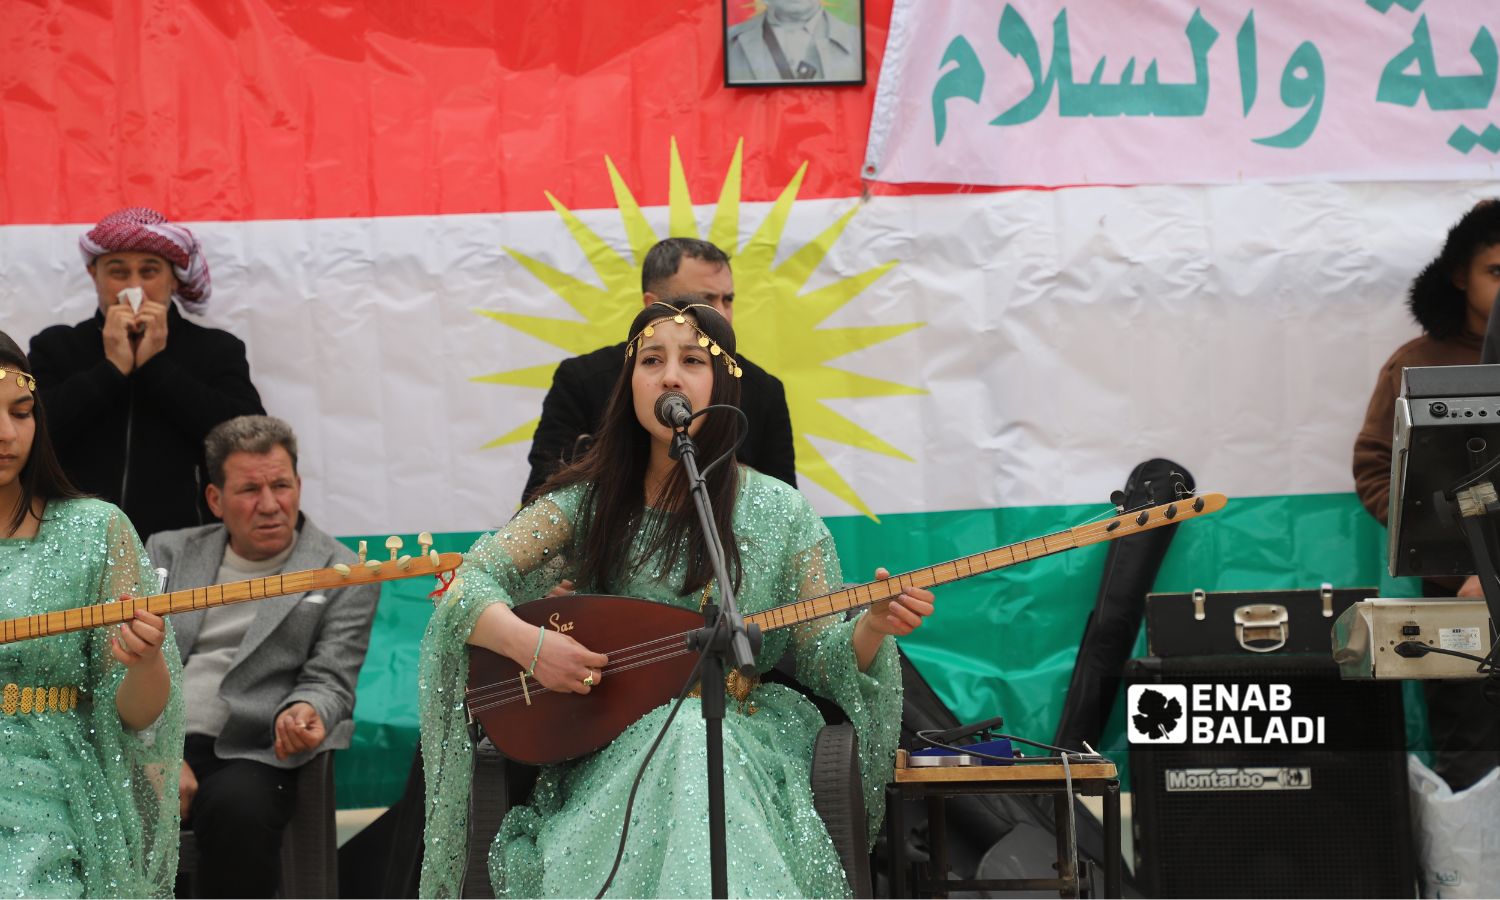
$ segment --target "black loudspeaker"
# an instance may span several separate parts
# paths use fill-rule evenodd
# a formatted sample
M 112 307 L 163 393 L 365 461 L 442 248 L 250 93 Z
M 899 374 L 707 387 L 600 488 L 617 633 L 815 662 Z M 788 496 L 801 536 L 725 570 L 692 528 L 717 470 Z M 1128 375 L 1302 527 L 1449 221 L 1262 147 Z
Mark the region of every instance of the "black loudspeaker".
M 1220 741 L 1195 744 L 1139 744 L 1133 730 L 1130 756 L 1137 879 L 1147 897 L 1416 897 L 1416 872 L 1410 815 L 1401 687 L 1400 682 L 1345 682 L 1328 656 L 1232 656 L 1133 659 L 1126 669 L 1126 685 L 1189 685 L 1233 686 L 1248 697 L 1249 685 L 1290 685 L 1292 715 L 1324 720 L 1322 745 L 1246 745 Z M 1159 700 L 1169 692 L 1158 690 L 1153 709 L 1169 706 Z M 1225 714 L 1209 711 L 1210 722 Z

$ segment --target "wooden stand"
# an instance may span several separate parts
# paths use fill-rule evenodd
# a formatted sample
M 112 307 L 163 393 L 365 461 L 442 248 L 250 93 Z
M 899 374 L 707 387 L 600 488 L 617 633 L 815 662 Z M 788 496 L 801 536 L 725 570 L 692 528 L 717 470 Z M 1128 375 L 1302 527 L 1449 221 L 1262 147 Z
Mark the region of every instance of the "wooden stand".
M 947 896 L 949 891 L 1057 890 L 1062 897 L 1078 897 L 1083 887 L 1094 888 L 1071 864 L 1072 853 L 1065 824 L 1072 812 L 1064 767 L 1057 763 L 954 767 L 909 767 L 907 751 L 899 750 L 894 781 L 887 786 L 886 824 L 890 849 L 890 896 L 897 897 L 928 895 Z M 1052 794 L 1057 835 L 1057 877 L 966 880 L 947 879 L 945 801 L 949 797 L 981 794 Z M 1118 775 L 1113 762 L 1070 765 L 1072 793 L 1103 797 L 1105 850 L 1103 897 L 1119 898 L 1121 894 L 1120 796 Z M 928 800 L 932 877 L 907 881 L 908 867 L 904 855 L 904 800 L 921 798 Z

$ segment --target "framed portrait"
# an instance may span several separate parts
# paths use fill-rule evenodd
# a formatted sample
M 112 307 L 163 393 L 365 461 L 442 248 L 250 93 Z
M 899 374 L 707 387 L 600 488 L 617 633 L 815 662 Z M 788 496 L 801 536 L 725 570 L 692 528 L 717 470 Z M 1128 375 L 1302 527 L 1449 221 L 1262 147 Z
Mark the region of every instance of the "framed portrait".
M 865 83 L 864 0 L 723 0 L 725 86 L 733 87 L 860 85 Z

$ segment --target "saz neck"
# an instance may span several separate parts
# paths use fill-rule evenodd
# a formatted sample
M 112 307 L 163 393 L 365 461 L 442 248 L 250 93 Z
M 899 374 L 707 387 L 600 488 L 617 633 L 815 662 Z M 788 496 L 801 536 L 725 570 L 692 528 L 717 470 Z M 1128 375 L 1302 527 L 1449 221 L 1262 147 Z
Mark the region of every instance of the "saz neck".
M 378 567 L 353 564 L 346 566 L 347 572 L 332 568 L 309 570 L 227 583 L 38 614 L 0 621 L 0 644 L 9 643 L 121 623 L 131 620 L 140 609 L 162 616 L 290 594 L 438 574 L 456 569 L 463 559 L 459 553 L 437 554 L 437 562 L 420 557 L 410 559 L 405 569 L 395 562 L 382 562 Z
M 908 587 L 929 588 L 1084 546 L 1110 541 L 1217 511 L 1228 501 L 1224 494 L 1202 495 L 1122 515 L 905 573 L 843 590 L 777 607 L 745 617 L 746 622 L 759 625 L 762 631 L 774 630 L 863 607 L 895 597 Z

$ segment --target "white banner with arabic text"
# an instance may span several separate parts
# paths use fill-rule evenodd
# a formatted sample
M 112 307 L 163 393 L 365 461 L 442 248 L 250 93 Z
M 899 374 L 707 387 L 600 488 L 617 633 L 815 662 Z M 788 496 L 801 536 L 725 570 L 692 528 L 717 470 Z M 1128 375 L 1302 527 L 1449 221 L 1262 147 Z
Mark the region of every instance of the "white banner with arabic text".
M 1043 0 L 897 0 L 871 128 L 864 175 L 877 181 L 983 185 L 1206 184 L 1252 181 L 1482 179 L 1500 177 L 1500 104 L 1495 87 L 1500 64 L 1500 3 L 1493 0 L 1382 0 L 1256 4 L 1246 0 L 1154 0 L 1144 3 Z

